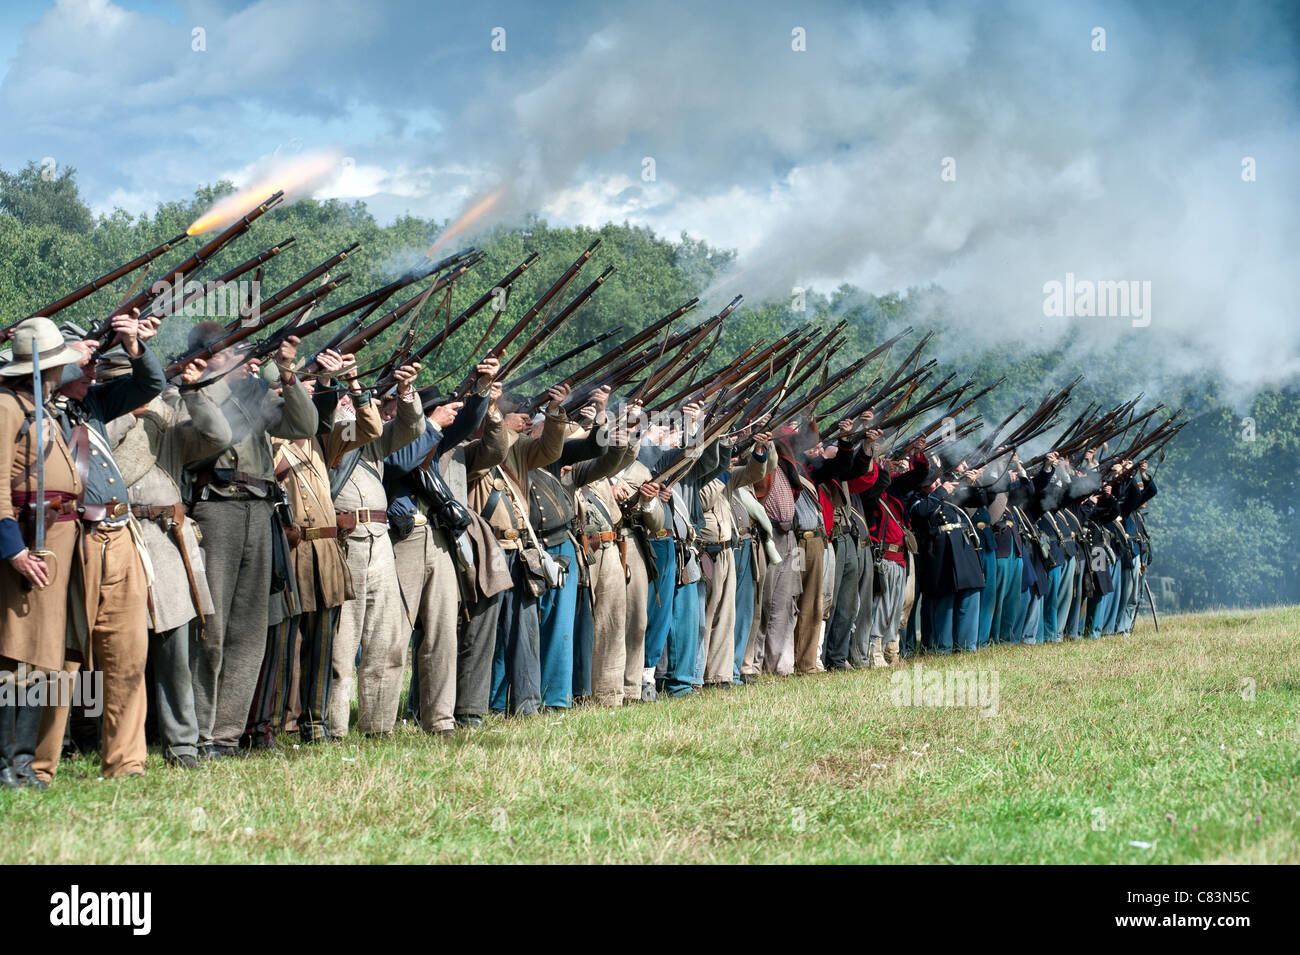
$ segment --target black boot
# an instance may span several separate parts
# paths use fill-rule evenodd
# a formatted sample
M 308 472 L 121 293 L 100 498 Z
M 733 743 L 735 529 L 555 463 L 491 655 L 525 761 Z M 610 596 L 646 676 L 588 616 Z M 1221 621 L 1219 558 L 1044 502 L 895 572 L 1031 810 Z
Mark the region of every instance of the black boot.
M 12 770 L 12 764 L 14 752 L 15 715 L 16 705 L 4 701 L 0 706 L 0 787 L 7 788 L 17 788 L 19 784 L 17 779 Z
M 20 786 L 46 790 L 49 786 L 38 778 L 32 766 L 34 759 L 43 707 L 36 705 L 22 705 L 15 707 L 14 727 L 14 753 L 12 763 L 12 770 Z

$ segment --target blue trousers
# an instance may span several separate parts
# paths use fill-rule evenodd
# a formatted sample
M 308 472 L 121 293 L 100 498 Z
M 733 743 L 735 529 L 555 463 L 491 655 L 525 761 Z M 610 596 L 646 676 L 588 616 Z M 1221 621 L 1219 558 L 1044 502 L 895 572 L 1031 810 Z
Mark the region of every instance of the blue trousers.
M 674 541 L 671 537 L 649 542 L 655 559 L 658 578 L 650 582 L 647 606 L 647 620 L 644 649 L 645 655 L 644 666 L 648 668 L 656 667 L 664 651 L 672 621 L 676 574 L 676 553 Z
M 753 539 L 747 539 L 742 542 L 740 550 L 736 554 L 736 619 L 734 633 L 735 648 L 733 682 L 740 683 L 742 667 L 753 622 L 754 604 L 753 557 Z
M 701 586 L 697 583 L 678 585 L 673 598 L 672 619 L 667 641 L 667 662 L 663 689 L 670 695 L 681 695 L 691 692 L 695 676 L 699 639 Z
M 525 565 L 516 551 L 507 551 L 506 556 L 514 587 L 498 595 L 501 601 L 498 619 L 496 642 L 493 656 L 490 707 L 493 711 L 525 715 L 536 713 L 540 702 L 541 669 L 539 653 L 540 645 L 538 603 L 526 583 Z
M 1041 617 L 1038 636 L 1040 642 L 1059 642 L 1061 638 L 1060 633 L 1060 624 L 1058 620 L 1059 594 L 1063 578 L 1064 565 L 1059 565 L 1049 571 L 1048 593 L 1043 599 Z
M 1137 608 L 1137 566 L 1135 562 L 1134 566 L 1123 568 L 1121 593 L 1118 604 L 1116 627 L 1117 632 L 1126 633 L 1132 630 Z
M 570 707 L 573 681 L 574 639 L 578 592 L 577 559 L 573 542 L 566 540 L 560 544 L 546 549 L 555 559 L 568 558 L 569 569 L 563 588 L 545 591 L 538 600 L 541 668 L 541 696 L 543 706 Z
M 924 602 L 922 625 L 925 631 L 927 652 L 950 654 L 956 651 L 973 651 L 977 648 L 979 604 L 980 589 L 972 588 L 941 596 L 927 595 Z
M 1073 602 L 1074 584 L 1075 558 L 1069 556 L 1061 568 L 1054 592 L 1055 600 L 1055 631 L 1048 637 L 1055 642 L 1061 641 L 1068 632 L 1071 607 Z
M 977 644 L 980 648 L 986 646 L 992 641 L 992 628 L 994 615 L 998 598 L 997 561 L 995 553 L 987 546 L 981 553 L 981 563 L 984 571 L 985 583 L 979 594 L 978 637 Z
M 1027 592 L 1028 596 L 1021 632 L 1021 643 L 1034 644 L 1037 639 L 1038 629 L 1042 619 L 1044 598 L 1032 589 Z
M 594 620 L 590 587 L 580 587 L 578 593 L 577 608 L 574 635 L 574 646 L 572 678 L 572 694 L 574 698 L 584 698 L 591 695 L 591 673 L 594 644 Z
M 990 634 L 990 639 L 1000 643 L 1012 643 L 1013 624 L 1018 614 L 1020 596 L 1020 586 L 1022 574 L 1021 558 L 1014 556 L 996 559 L 996 583 Z
M 1111 568 L 1111 578 L 1113 590 L 1109 597 L 1106 614 L 1102 629 L 1103 635 L 1114 635 L 1122 598 L 1123 582 L 1123 568 L 1121 563 L 1117 560 Z

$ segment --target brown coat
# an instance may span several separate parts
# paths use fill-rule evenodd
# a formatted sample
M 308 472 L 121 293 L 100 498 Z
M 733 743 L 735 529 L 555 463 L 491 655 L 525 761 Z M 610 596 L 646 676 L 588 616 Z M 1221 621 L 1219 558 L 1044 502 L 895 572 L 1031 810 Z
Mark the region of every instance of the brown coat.
M 273 439 L 278 478 L 285 489 L 295 523 L 304 533 L 310 528 L 336 528 L 336 515 L 330 492 L 328 461 L 333 461 L 354 448 L 365 446 L 383 433 L 383 424 L 373 402 L 358 409 L 356 421 L 337 421 L 330 432 L 321 436 L 297 441 Z M 340 606 L 352 596 L 352 586 L 341 539 L 328 537 L 307 540 L 305 536 L 291 547 L 291 557 L 298 586 L 301 609 L 303 613 Z M 317 580 L 325 605 L 317 607 Z
M 64 660 L 69 583 L 75 557 L 78 521 L 55 522 L 46 532 L 45 548 L 55 553 L 54 579 L 44 591 L 27 588 L 21 575 L 5 560 L 0 561 L 0 658 L 46 670 L 61 670 Z M 20 441 L 17 435 L 33 406 L 30 397 L 0 390 L 0 520 L 20 520 L 20 509 L 15 507 L 13 495 L 35 494 L 36 484 L 35 466 L 38 443 L 32 426 Z M 52 447 L 45 461 L 45 492 L 65 494 L 74 501 L 83 488 L 57 422 L 46 416 L 44 425 Z M 29 533 L 23 537 L 29 547 L 33 542 Z

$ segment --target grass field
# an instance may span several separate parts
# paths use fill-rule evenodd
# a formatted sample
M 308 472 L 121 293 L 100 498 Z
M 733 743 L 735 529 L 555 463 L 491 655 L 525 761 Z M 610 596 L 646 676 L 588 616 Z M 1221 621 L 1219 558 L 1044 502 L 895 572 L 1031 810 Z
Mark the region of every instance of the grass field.
M 982 715 L 979 706 L 898 706 L 889 672 L 869 671 L 817 675 L 614 711 L 586 709 L 519 722 L 497 720 L 448 742 L 401 726 L 392 738 L 222 761 L 191 773 L 167 769 L 155 754 L 143 780 L 99 781 L 93 760 L 69 760 L 49 793 L 0 792 L 1 862 L 77 863 L 690 862 L 1069 863 L 1300 862 L 1300 607 L 1168 618 L 1157 636 L 1145 621 L 1133 637 L 1034 647 L 995 648 L 933 665 L 997 677 L 996 715 Z

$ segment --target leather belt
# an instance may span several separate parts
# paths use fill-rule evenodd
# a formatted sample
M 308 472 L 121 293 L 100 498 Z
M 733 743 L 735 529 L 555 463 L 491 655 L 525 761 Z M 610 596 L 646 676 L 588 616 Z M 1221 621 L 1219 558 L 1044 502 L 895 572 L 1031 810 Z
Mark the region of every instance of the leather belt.
M 269 493 L 272 486 L 272 482 L 241 471 L 232 471 L 228 481 L 218 480 L 214 470 L 209 469 L 198 474 L 193 483 L 193 487 L 197 490 L 210 485 L 221 487 L 229 493 L 234 493 L 241 489 L 250 489 L 259 491 L 263 494 Z
M 826 539 L 824 531 L 812 530 L 806 530 L 798 533 L 797 537 L 803 540 L 810 540 L 815 538 Z
M 131 513 L 140 520 L 159 520 L 165 518 L 176 521 L 178 523 L 184 519 L 184 507 L 179 501 L 174 504 L 162 506 L 146 505 L 131 505 Z
M 412 514 L 413 526 L 423 526 L 428 524 L 428 519 L 426 515 L 417 511 Z
M 882 549 L 886 553 L 900 553 L 904 551 L 904 546 L 896 543 L 890 543 L 884 545 Z
M 387 513 L 381 510 L 365 509 L 360 510 L 339 512 L 336 516 L 336 525 L 338 530 L 349 531 L 360 525 L 370 523 L 388 525 Z
M 301 539 L 305 541 L 311 541 L 321 539 L 336 539 L 339 531 L 337 527 L 322 526 L 316 527 L 301 527 Z
M 941 533 L 946 532 L 963 527 L 962 523 L 947 523 L 939 526 L 936 530 Z
M 52 517 L 54 523 L 75 520 L 79 518 L 77 502 L 75 496 L 65 496 L 65 492 L 56 492 L 46 491 L 45 496 L 45 519 L 48 527 Z M 32 506 L 35 510 L 34 493 L 22 492 L 15 492 L 12 496 L 12 502 L 15 509 Z
M 111 505 L 89 503 L 81 505 L 78 509 L 82 520 L 92 523 L 97 523 L 127 516 L 130 507 L 122 501 Z
M 616 532 L 612 531 L 584 534 L 588 550 L 594 550 L 598 549 L 607 543 L 610 543 L 616 540 L 618 536 Z
M 668 537 L 672 534 L 671 530 L 665 528 L 654 532 L 651 536 L 653 540 L 661 540 Z
M 493 527 L 494 534 L 498 541 L 517 541 L 520 536 L 520 531 L 513 529 L 504 529 Z

